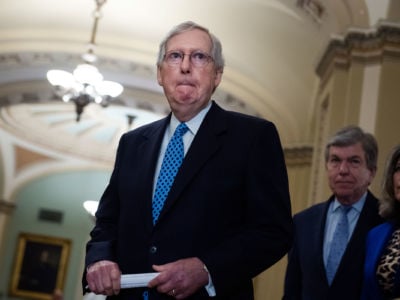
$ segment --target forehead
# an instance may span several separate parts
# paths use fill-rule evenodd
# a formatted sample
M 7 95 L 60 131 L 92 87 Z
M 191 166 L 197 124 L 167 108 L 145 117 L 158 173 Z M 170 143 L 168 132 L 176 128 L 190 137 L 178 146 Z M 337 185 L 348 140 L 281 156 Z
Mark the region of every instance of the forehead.
M 361 143 L 355 143 L 357 144 L 346 146 L 331 146 L 329 149 L 329 156 L 335 156 L 343 158 L 356 157 L 364 158 L 365 156 L 365 152 L 362 147 Z
M 175 35 L 169 39 L 166 45 L 167 51 L 172 49 L 173 50 L 177 49 L 181 50 L 188 49 L 193 49 L 204 50 L 209 51 L 211 47 L 211 40 L 209 35 L 205 31 L 198 29 L 190 29 L 192 30 L 185 31 Z

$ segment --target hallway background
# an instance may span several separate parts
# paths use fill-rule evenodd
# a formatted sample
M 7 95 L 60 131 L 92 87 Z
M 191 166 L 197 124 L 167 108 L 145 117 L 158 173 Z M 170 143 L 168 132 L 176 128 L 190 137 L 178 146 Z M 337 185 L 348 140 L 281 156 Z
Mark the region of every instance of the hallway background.
M 21 299 L 8 294 L 16 266 L 17 244 L 21 232 L 71 240 L 71 245 L 62 285 L 66 299 L 81 299 L 80 280 L 84 256 L 84 247 L 94 220 L 82 206 L 85 200 L 98 200 L 106 185 L 112 169 L 118 140 L 122 133 L 162 117 L 167 113 L 167 104 L 157 83 L 155 65 L 159 42 L 171 27 L 186 20 L 192 20 L 207 27 L 221 39 L 227 65 L 222 82 L 213 98 L 224 108 L 262 117 L 275 122 L 281 137 L 288 169 L 293 213 L 326 199 L 330 193 L 325 178 L 323 152 L 326 138 L 344 125 L 355 124 L 376 135 L 380 148 L 378 174 L 371 188 L 376 195 L 380 195 L 380 181 L 385 159 L 393 146 L 399 143 L 400 79 L 400 0 L 205 0 L 201 2 L 190 0 L 110 0 L 104 4 L 97 30 L 95 53 L 98 57 L 96 65 L 105 78 L 121 83 L 125 90 L 106 108 L 90 103 L 77 123 L 74 104 L 61 101 L 46 78 L 46 72 L 51 69 L 62 69 L 71 72 L 82 60 L 81 55 L 87 51 L 93 20 L 95 0 L 0 0 L 0 299 Z M 286 258 L 254 279 L 256 300 L 281 299 Z

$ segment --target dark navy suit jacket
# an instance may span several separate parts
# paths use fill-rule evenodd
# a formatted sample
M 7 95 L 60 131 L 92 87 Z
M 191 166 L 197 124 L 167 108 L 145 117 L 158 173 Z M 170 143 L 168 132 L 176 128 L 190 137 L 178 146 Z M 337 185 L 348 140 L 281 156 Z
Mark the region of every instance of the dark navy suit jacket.
M 364 270 L 364 280 L 361 300 L 382 300 L 386 299 L 383 294 L 378 284 L 376 273 L 377 265 L 384 250 L 395 229 L 398 229 L 398 226 L 391 222 L 386 222 L 372 229 L 369 233 L 367 237 L 367 246 L 365 263 Z M 400 282 L 399 273 L 395 278 L 395 289 L 394 293 L 398 296 L 400 295 Z
M 362 283 L 366 236 L 369 230 L 383 221 L 378 212 L 378 201 L 369 191 L 365 203 L 336 274 L 330 287 L 327 281 L 323 259 L 323 244 L 326 218 L 327 212 L 330 202 L 334 200 L 333 195 L 328 201 L 317 204 L 301 212 L 294 216 L 294 223 L 295 231 L 293 247 L 289 253 L 285 282 L 284 295 L 283 299 L 288 300 L 326 300 L 330 299 L 335 300 L 353 300 L 360 299 Z
M 123 274 L 152 272 L 151 264 L 163 264 L 190 257 L 199 257 L 209 269 L 217 295 L 217 299 L 253 299 L 252 278 L 279 260 L 290 248 L 292 240 L 292 222 L 287 175 L 281 144 L 276 128 L 271 122 L 257 118 L 223 110 L 213 102 L 186 155 L 165 203 L 157 224 L 153 227 L 151 209 L 154 172 L 163 136 L 169 122 L 170 116 L 122 135 L 117 152 L 115 166 L 108 186 L 102 196 L 96 216 L 97 220 L 87 246 L 86 265 L 105 259 L 118 262 Z M 122 290 L 118 299 L 141 299 L 141 289 Z M 209 299 L 205 289 L 201 289 L 189 299 Z M 156 290 L 150 290 L 150 299 L 171 299 L 165 295 L 158 294 Z

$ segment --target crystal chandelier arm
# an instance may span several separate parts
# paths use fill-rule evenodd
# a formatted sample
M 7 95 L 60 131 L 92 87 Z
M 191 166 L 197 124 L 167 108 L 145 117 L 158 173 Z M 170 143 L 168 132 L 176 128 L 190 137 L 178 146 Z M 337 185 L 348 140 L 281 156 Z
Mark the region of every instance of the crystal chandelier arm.
M 116 82 L 103 80 L 103 76 L 93 64 L 97 59 L 94 51 L 96 35 L 99 21 L 102 16 L 101 9 L 107 0 L 95 0 L 96 4 L 96 8 L 93 14 L 94 20 L 90 38 L 88 51 L 82 55 L 84 63 L 79 65 L 74 69 L 73 74 L 62 70 L 51 70 L 47 72 L 47 77 L 50 83 L 55 86 L 56 94 L 66 102 L 71 101 L 75 102 L 76 114 L 76 121 L 79 122 L 85 106 L 93 102 L 105 107 L 109 104 L 110 100 L 120 95 L 123 91 L 123 86 Z

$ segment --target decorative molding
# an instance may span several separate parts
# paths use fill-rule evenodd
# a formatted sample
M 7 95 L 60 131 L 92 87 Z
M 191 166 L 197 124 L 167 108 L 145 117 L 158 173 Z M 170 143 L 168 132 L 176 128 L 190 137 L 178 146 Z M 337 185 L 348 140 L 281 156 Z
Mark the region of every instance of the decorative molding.
M 12 203 L 5 201 L 7 200 L 0 199 L 0 214 L 2 214 L 11 215 L 14 210 L 16 207 L 16 205 Z
M 82 62 L 81 56 L 77 54 L 66 53 L 38 52 L 17 52 L 13 53 L 0 53 L 0 86 L 6 84 L 15 83 L 19 80 L 24 82 L 35 81 L 46 81 L 44 75 L 46 70 L 53 68 L 68 69 L 72 70 L 78 63 Z M 153 94 L 151 99 L 155 98 L 154 94 L 159 95 L 159 98 L 164 97 L 156 81 L 156 66 L 141 64 L 131 61 L 103 57 L 99 57 L 95 65 L 105 73 L 109 72 L 123 80 L 116 80 L 124 86 L 126 91 L 116 99 L 112 100 L 114 104 L 148 109 L 153 112 L 160 112 L 151 101 L 130 97 L 129 90 L 135 94 L 138 90 L 142 94 Z M 0 90 L 0 106 L 18 103 L 35 103 L 41 100 L 51 100 L 58 101 L 49 83 L 49 88 L 45 96 L 42 88 L 40 91 L 25 89 L 22 93 L 21 89 L 17 89 L 19 95 L 2 95 Z M 233 109 L 237 111 L 252 115 L 258 115 L 258 112 L 241 99 L 230 93 L 218 88 L 215 94 L 219 103 L 228 109 Z M 168 112 L 169 108 L 166 100 L 161 103 L 163 113 Z M 18 74 L 17 78 L 7 78 L 12 70 Z
M 302 147 L 285 148 L 284 151 L 285 160 L 288 167 L 301 166 L 307 165 L 311 166 L 312 161 L 313 149 L 311 146 L 304 146 Z
M 330 42 L 322 56 L 316 68 L 316 72 L 323 82 L 328 78 L 334 67 L 348 69 L 353 62 L 374 63 L 380 62 L 383 57 L 392 57 L 400 59 L 400 23 L 381 22 L 376 28 L 370 29 L 365 29 L 355 28 L 349 29 L 345 36 L 335 36 Z
M 310 194 L 311 203 L 316 203 L 316 201 L 322 197 L 321 193 L 322 189 L 321 187 L 322 175 L 322 167 L 321 167 L 324 163 L 324 158 L 325 146 L 327 135 L 328 116 L 330 105 L 330 94 L 327 94 L 319 105 L 319 110 L 318 123 L 317 129 L 315 133 L 316 138 L 316 142 L 314 150 L 314 160 L 312 165 L 311 178 L 311 182 L 312 182 Z
M 296 5 L 300 7 L 311 16 L 314 21 L 320 24 L 322 23 L 322 19 L 325 14 L 326 9 L 325 8 L 319 0 L 297 0 Z
M 77 64 L 82 63 L 82 59 L 80 54 L 53 52 L 14 52 L 10 53 L 0 53 L 0 70 L 5 69 L 11 69 L 33 67 L 47 66 L 62 68 L 68 68 L 72 69 L 76 67 Z M 156 68 L 152 66 L 137 63 L 132 61 L 113 59 L 111 58 L 99 57 L 95 64 L 101 69 L 114 70 L 121 72 L 128 72 L 137 74 L 141 77 L 155 78 L 156 74 Z

